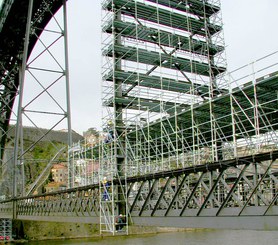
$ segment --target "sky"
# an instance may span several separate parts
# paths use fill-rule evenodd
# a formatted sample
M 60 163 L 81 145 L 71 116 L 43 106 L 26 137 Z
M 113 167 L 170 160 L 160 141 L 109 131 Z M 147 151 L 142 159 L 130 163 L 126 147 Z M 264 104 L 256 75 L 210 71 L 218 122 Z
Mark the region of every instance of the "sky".
M 81 134 L 88 129 L 92 127 L 101 128 L 101 0 L 68 0 L 68 25 L 69 47 L 69 61 L 71 100 L 72 129 Z M 278 50 L 278 34 L 276 26 L 278 22 L 278 17 L 277 13 L 278 5 L 278 0 L 221 0 L 222 16 L 224 27 L 224 33 L 228 70 L 231 71 L 237 68 Z

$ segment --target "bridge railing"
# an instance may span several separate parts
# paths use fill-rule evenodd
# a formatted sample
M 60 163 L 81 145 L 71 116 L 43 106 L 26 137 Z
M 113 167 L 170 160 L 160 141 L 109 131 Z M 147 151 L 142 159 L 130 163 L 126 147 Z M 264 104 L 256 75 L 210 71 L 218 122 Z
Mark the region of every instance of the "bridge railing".
M 268 78 L 272 76 L 277 76 L 278 66 L 278 51 L 275 51 L 271 53 L 238 68 L 232 71 L 227 74 L 227 78 L 229 82 L 227 85 L 230 86 L 230 89 L 241 89 L 247 86 L 258 83 L 259 82 L 264 79 Z M 229 89 L 228 86 L 227 89 Z

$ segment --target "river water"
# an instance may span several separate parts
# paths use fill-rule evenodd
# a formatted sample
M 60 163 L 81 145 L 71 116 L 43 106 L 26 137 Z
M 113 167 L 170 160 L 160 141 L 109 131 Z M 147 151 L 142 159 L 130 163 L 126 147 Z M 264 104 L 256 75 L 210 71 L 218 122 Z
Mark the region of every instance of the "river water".
M 202 244 L 209 245 L 273 245 L 278 245 L 278 231 L 272 231 L 228 230 L 199 230 L 195 231 L 178 232 L 168 233 L 163 233 L 150 235 L 122 236 L 106 237 L 102 238 L 86 239 L 77 239 L 54 241 L 45 241 L 31 242 L 25 243 L 32 245 L 62 245 L 66 244 L 75 245 L 87 245 L 91 244 L 108 245 L 150 245 L 198 245 Z

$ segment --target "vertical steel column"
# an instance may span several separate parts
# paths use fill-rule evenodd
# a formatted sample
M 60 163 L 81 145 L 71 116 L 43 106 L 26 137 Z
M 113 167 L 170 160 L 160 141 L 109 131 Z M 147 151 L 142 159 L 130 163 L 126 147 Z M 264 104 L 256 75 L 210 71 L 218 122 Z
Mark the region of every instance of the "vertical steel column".
M 237 157 L 238 153 L 237 152 L 237 141 L 236 128 L 236 124 L 235 113 L 233 103 L 233 99 L 232 94 L 231 96 L 232 90 L 231 82 L 230 80 L 232 79 L 229 75 L 229 97 L 230 105 L 231 121 L 232 132 L 233 148 L 233 157 Z
M 259 116 L 260 118 L 259 111 L 259 105 L 257 95 L 256 81 L 254 63 L 255 62 L 251 63 L 252 69 L 252 73 L 253 77 L 252 82 L 253 82 L 254 96 L 252 103 L 253 103 L 254 121 L 256 140 L 256 147 L 255 152 L 258 153 L 260 149 L 261 145 L 260 132 L 260 125 L 259 120 L 260 122 Z
M 119 178 L 123 177 L 123 166 L 125 162 L 124 153 L 122 148 L 121 150 L 121 146 L 124 147 L 125 143 L 121 142 L 123 129 L 123 110 L 122 105 L 119 105 L 115 100 L 116 97 L 123 97 L 122 84 L 122 80 L 116 79 L 114 77 L 114 103 L 115 107 L 114 130 L 115 138 L 114 145 L 115 149 L 114 153 L 117 175 Z M 117 203 L 118 215 L 122 214 L 126 215 L 125 200 L 124 193 L 122 193 L 122 182 L 116 187 L 117 193 L 117 199 L 118 205 Z M 119 56 L 114 53 L 114 67 L 115 71 L 121 71 L 121 60 Z M 121 35 L 117 33 L 114 33 L 114 45 L 121 45 Z M 115 14 L 115 20 L 121 20 L 121 11 L 119 8 Z
M 22 56 L 22 61 L 21 66 L 19 70 L 19 100 L 18 105 L 17 120 L 15 136 L 14 157 L 13 181 L 13 197 L 17 197 L 16 169 L 18 162 L 18 158 L 19 144 L 20 134 L 22 133 L 21 129 L 22 125 L 22 114 L 23 110 L 22 109 L 23 95 L 24 83 L 26 66 L 28 49 L 30 32 L 33 7 L 33 0 L 29 0 L 28 13 L 26 25 L 25 37 L 24 48 Z M 19 157 L 21 157 L 21 153 L 20 155 Z
M 72 137 L 71 118 L 70 99 L 70 94 L 69 75 L 69 71 L 68 52 L 68 38 L 67 19 L 67 1 L 65 0 L 63 2 L 63 10 L 64 30 L 64 42 L 65 62 L 65 70 L 66 90 L 67 110 L 67 114 L 68 134 L 68 146 L 71 147 L 72 145 Z M 68 177 L 69 179 L 69 188 L 72 188 L 74 185 L 74 178 L 73 174 L 74 172 L 73 159 L 68 159 L 68 165 L 69 173 Z
M 19 139 L 23 137 L 19 136 L 22 134 L 22 113 L 23 91 L 24 87 L 25 71 L 26 67 L 27 57 L 29 42 L 30 31 L 31 27 L 31 23 L 33 7 L 33 0 L 29 0 L 28 12 L 26 24 L 25 39 L 23 52 L 22 57 L 22 62 L 19 71 L 19 99 L 18 104 L 17 119 L 15 137 L 14 149 L 13 174 L 13 192 L 12 194 L 13 198 L 17 198 L 17 175 L 16 170 L 18 163 L 18 158 L 21 158 L 23 149 L 21 149 L 20 154 L 18 157 L 19 149 Z M 16 204 L 17 203 L 13 202 L 13 219 L 16 219 Z M 22 168 L 22 175 L 24 175 L 24 165 Z M 23 146 L 21 143 L 21 147 Z M 23 188 L 25 188 L 24 185 Z

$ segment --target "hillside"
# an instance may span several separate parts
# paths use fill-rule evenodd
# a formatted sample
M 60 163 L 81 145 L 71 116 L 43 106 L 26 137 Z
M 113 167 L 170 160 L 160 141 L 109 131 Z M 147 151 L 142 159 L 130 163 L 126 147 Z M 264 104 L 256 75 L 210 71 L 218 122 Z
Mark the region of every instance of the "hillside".
M 43 133 L 47 132 L 47 129 L 40 129 L 29 127 L 24 127 L 23 131 L 24 139 L 24 150 L 29 149 L 24 155 L 24 165 L 25 181 L 27 188 L 33 183 L 45 168 L 58 151 L 66 146 L 67 146 L 67 132 L 63 131 L 53 131 L 48 134 L 44 139 L 35 144 L 34 143 L 39 140 L 42 134 Z M 4 158 L 3 160 L 2 173 L 0 176 L 0 196 L 4 195 L 7 197 L 11 196 L 12 190 L 12 174 L 13 164 L 12 159 L 14 144 L 13 140 L 14 138 L 14 127 L 11 127 L 8 136 L 8 143 L 6 144 Z M 16 170 L 17 172 L 18 193 L 21 193 L 22 180 L 24 179 L 21 173 L 22 167 L 19 162 L 19 164 Z M 54 162 L 67 162 L 67 147 L 57 158 Z M 83 137 L 75 132 L 73 132 L 73 142 L 78 142 L 79 140 L 83 140 Z
M 24 127 L 23 130 L 24 140 L 26 140 L 34 142 L 38 140 L 41 136 L 41 135 L 46 133 L 49 130 L 47 129 L 31 127 Z M 49 132 L 47 136 L 40 141 L 46 142 L 44 141 L 56 141 L 58 142 L 67 144 L 67 131 L 63 130 L 56 131 L 52 130 L 54 131 Z M 72 129 L 72 134 L 73 142 L 77 142 L 81 140 L 83 140 L 83 136 L 77 133 L 73 130 Z M 8 135 L 8 139 L 14 138 L 15 134 L 15 126 L 13 125 L 9 127 Z

